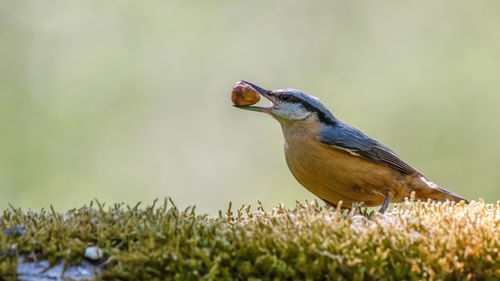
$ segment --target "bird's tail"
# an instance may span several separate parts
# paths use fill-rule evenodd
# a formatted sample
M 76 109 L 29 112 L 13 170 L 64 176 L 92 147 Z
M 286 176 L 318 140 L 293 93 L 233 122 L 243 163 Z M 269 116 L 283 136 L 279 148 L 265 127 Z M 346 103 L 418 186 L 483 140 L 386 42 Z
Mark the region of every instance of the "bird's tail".
M 439 201 L 443 201 L 450 200 L 448 201 L 456 202 L 465 201 L 465 203 L 469 203 L 469 201 L 455 193 L 452 192 L 440 187 L 438 187 L 436 188 L 440 191 L 438 193 L 430 194 L 434 196 L 430 196 L 429 198 Z
M 444 201 L 448 200 L 452 202 L 456 202 L 465 201 L 465 203 L 469 203 L 469 201 L 457 194 L 440 187 L 426 178 L 421 175 L 420 179 L 424 184 L 426 186 L 421 186 L 420 188 L 416 188 L 416 198 L 423 200 L 431 199 L 437 201 Z

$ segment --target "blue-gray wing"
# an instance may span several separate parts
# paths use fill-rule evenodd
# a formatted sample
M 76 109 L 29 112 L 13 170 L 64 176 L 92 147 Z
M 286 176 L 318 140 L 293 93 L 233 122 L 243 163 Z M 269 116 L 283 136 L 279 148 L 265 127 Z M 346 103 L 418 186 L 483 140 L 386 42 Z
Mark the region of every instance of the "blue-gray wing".
M 320 141 L 324 143 L 345 151 L 353 155 L 361 157 L 371 161 L 386 164 L 405 174 L 414 174 L 419 172 L 405 162 L 396 154 L 388 148 L 375 140 L 367 136 L 359 130 L 344 123 L 339 122 L 334 126 L 326 127 L 320 136 Z

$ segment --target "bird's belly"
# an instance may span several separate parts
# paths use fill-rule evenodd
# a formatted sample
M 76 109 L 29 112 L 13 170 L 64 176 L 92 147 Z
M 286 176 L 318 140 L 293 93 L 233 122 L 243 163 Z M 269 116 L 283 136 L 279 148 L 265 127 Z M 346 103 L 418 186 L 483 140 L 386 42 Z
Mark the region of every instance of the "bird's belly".
M 299 183 L 317 196 L 335 205 L 342 199 L 343 206 L 350 207 L 355 202 L 364 202 L 364 206 L 375 206 L 383 203 L 389 191 L 397 194 L 404 187 L 398 179 L 405 179 L 399 172 L 387 166 L 378 164 L 350 154 L 306 137 L 298 137 L 296 138 L 287 138 L 285 144 L 285 151 L 286 161 L 290 170 Z

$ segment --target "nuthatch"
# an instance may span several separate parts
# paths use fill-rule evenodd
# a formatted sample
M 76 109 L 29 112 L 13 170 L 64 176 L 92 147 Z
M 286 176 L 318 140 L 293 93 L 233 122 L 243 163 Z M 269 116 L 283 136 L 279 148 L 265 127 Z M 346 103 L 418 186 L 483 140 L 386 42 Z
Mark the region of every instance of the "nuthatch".
M 267 113 L 276 119 L 281 125 L 284 136 L 284 148 L 287 165 L 298 182 L 330 206 L 337 206 L 341 200 L 343 207 L 351 208 L 354 202 L 363 202 L 365 206 L 375 206 L 382 205 L 380 212 L 384 213 L 390 202 L 401 202 L 414 191 L 416 199 L 443 201 L 448 200 L 458 202 L 465 199 L 456 194 L 441 188 L 405 162 L 390 149 L 351 126 L 340 121 L 316 98 L 300 91 L 293 89 L 265 90 L 251 83 L 243 81 L 255 89 L 264 97 L 270 101 L 272 105 L 268 107 L 250 106 L 237 106 L 238 108 Z

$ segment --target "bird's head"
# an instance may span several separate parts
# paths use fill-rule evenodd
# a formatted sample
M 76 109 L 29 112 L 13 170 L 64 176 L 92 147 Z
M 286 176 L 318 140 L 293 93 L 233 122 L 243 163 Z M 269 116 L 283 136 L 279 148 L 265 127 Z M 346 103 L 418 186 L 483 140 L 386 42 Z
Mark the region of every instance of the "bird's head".
M 247 110 L 262 112 L 269 114 L 282 123 L 286 123 L 293 121 L 317 120 L 323 123 L 331 125 L 335 124 L 337 121 L 335 118 L 325 106 L 319 102 L 319 99 L 298 90 L 289 88 L 274 90 L 266 90 L 249 82 L 243 81 L 245 83 L 249 85 L 260 93 L 264 97 L 271 102 L 271 106 L 264 107 L 249 105 L 236 107 Z

